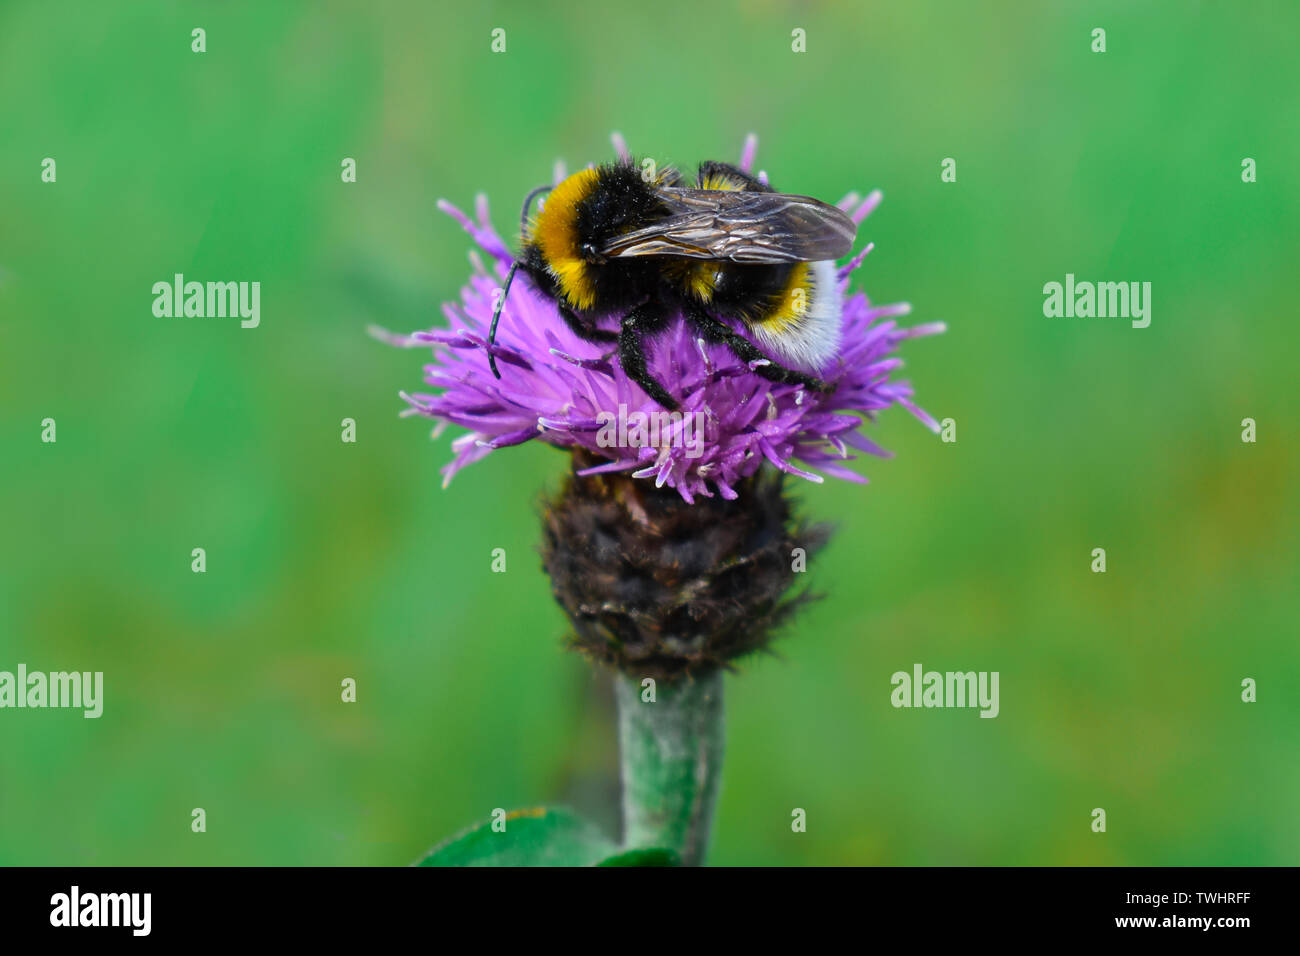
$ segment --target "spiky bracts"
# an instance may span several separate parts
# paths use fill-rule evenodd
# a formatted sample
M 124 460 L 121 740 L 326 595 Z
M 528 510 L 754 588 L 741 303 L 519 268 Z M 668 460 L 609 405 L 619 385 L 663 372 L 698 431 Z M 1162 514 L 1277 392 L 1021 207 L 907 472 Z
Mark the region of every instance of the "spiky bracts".
M 577 450 L 573 459 L 574 472 L 544 511 L 543 564 L 552 581 L 553 594 L 573 622 L 572 644 L 593 660 L 636 677 L 667 681 L 728 666 L 733 659 L 764 647 L 794 609 L 807 599 L 807 591 L 790 594 L 806 558 L 826 543 L 828 527 L 806 525 L 794 515 L 781 472 L 766 468 L 736 483 L 736 499 L 705 498 L 688 505 L 676 491 L 620 473 L 579 474 L 595 462 L 588 451 Z

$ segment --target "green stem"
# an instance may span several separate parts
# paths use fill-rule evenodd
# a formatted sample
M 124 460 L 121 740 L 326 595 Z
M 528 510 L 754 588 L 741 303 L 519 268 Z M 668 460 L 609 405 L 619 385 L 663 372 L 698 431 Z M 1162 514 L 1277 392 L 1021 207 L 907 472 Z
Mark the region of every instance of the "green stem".
M 677 851 L 684 865 L 699 865 L 704 861 L 719 785 L 724 745 L 722 673 L 718 671 L 657 686 L 655 702 L 644 701 L 641 681 L 621 674 L 615 678 L 623 788 L 624 847 L 665 847 Z

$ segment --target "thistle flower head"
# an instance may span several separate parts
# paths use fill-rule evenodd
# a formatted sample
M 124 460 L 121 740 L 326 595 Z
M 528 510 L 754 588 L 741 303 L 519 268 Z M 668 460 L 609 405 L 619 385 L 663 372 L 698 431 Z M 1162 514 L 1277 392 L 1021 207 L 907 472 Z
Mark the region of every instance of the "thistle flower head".
M 487 200 L 480 195 L 473 218 L 443 200 L 438 206 L 462 224 L 487 258 L 471 252 L 474 270 L 458 302 L 443 305 L 449 326 L 400 336 L 377 330 L 375 335 L 396 346 L 432 348 L 432 361 L 425 366 L 425 383 L 436 391 L 403 394 L 407 413 L 436 420 L 435 438 L 449 422 L 469 430 L 452 442 L 454 458 L 443 470 L 446 483 L 461 469 L 497 450 L 535 440 L 586 453 L 580 476 L 616 472 L 674 489 L 689 505 L 698 497 L 738 498 L 737 486 L 767 463 L 780 470 L 819 483 L 825 474 L 859 483 L 866 480 L 845 466 L 859 452 L 888 457 L 861 429 L 882 410 L 897 403 L 937 432 L 938 424 L 913 403 L 910 384 L 892 378 L 902 363 L 894 352 L 905 339 L 942 332 L 942 322 L 901 328 L 894 319 L 911 311 L 907 303 L 874 306 L 862 292 L 848 292 L 850 278 L 872 247 L 868 244 L 836 273 L 844 294 L 840 352 L 819 376 L 836 387 L 829 394 L 767 380 L 723 346 L 700 341 L 685 321 L 675 321 L 649 345 L 648 370 L 681 402 L 680 412 L 667 412 L 627 376 L 608 347 L 580 339 L 566 325 L 552 300 L 539 292 L 522 271 L 516 276 L 502 311 L 494 352 L 502 377 L 498 380 L 489 369 L 488 330 L 513 255 L 490 223 Z M 860 224 L 882 199 L 878 190 L 863 198 L 851 192 L 838 205 Z M 750 136 L 741 159 L 742 169 L 752 169 L 755 141 Z M 626 159 L 626 148 L 616 135 L 615 148 Z

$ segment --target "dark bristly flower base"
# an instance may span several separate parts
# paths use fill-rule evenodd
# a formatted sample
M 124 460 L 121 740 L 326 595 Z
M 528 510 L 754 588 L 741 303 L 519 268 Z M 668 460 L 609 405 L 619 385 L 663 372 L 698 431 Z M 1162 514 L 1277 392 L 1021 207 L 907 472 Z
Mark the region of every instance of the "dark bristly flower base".
M 781 471 L 766 467 L 736 485 L 737 499 L 705 498 L 688 505 L 676 490 L 616 472 L 582 476 L 575 472 L 601 463 L 589 452 L 580 448 L 573 453 L 573 469 L 559 495 L 544 508 L 542 557 L 555 596 L 574 624 L 573 645 L 594 660 L 619 669 L 631 677 L 667 681 L 728 666 L 733 659 L 763 647 L 797 607 L 809 599 L 806 589 L 787 597 L 798 574 L 797 548 L 810 557 L 829 538 L 829 526 L 805 524 L 793 514 Z

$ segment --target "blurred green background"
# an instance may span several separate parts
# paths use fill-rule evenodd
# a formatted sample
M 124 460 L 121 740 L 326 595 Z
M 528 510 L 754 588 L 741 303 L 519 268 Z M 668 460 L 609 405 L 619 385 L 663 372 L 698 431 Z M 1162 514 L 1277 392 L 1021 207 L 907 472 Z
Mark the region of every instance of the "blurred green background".
M 0 501 L 0 668 L 103 670 L 107 696 L 101 720 L 72 711 L 0 710 L 0 862 L 88 864 L 407 864 L 438 839 L 501 808 L 567 802 L 615 827 L 615 748 L 607 680 L 560 647 L 565 625 L 538 564 L 537 499 L 565 470 L 562 455 L 539 445 L 492 455 L 440 490 L 451 433 L 431 444 L 425 423 L 398 418 L 398 390 L 418 387 L 423 353 L 386 348 L 365 336 L 369 322 L 402 332 L 435 325 L 467 276 L 469 239 L 434 203 L 490 193 L 498 229 L 510 230 L 522 196 L 563 157 L 571 168 L 610 156 L 609 131 L 622 130 L 634 150 L 683 164 L 737 156 L 746 131 L 760 133 L 759 163 L 781 187 L 830 199 L 880 186 L 887 197 L 859 234 L 878 245 L 857 278 L 876 302 L 912 301 L 914 321 L 947 320 L 950 332 L 903 347 L 920 405 L 958 423 L 958 442 L 945 445 L 897 408 L 871 431 L 897 458 L 861 464 L 872 484 L 800 487 L 806 512 L 840 525 L 809 580 L 827 595 L 767 657 L 728 681 L 728 757 L 711 862 L 722 864 L 1294 864 L 1300 861 L 1300 651 L 1297 647 L 1296 259 L 1300 258 L 1295 4 L 1022 2 L 992 11 L 967 2 L 630 4 L 247 2 L 4 2 L 0 6 Z M 1001 715 L 891 708 L 889 675 L 919 662 L 928 669 L 1000 671 Z M 1044 318 L 1042 285 L 1070 272 L 1082 279 L 1152 281 L 1152 324 Z M 262 323 L 153 317 L 151 285 L 173 275 L 262 282 Z M 1109 572 L 1090 573 L 1092 548 L 1107 548 Z M 357 158 L 358 182 L 340 182 L 341 158 Z M 1108 833 L 1091 833 L 1091 808 L 1107 809 Z M 358 680 L 358 703 L 340 702 L 342 678 Z M 1258 680 L 1258 703 L 1240 702 L 1242 678 Z M 207 549 L 208 573 L 191 573 L 192 548 Z M 357 444 L 340 442 L 342 418 L 358 421 Z M 942 158 L 958 160 L 957 183 L 940 182 Z M 1258 161 L 1258 183 L 1241 182 L 1242 157 Z M 508 574 L 489 573 L 496 547 L 508 551 Z M 207 810 L 207 833 L 190 832 L 191 808 Z M 39 441 L 43 418 L 57 419 L 57 444 Z M 57 183 L 40 182 L 42 158 L 57 159 Z M 489 52 L 492 28 L 506 28 L 506 53 Z M 1258 421 L 1258 443 L 1241 442 L 1242 418 Z M 191 53 L 191 28 L 206 29 L 207 53 Z M 791 833 L 792 808 L 807 810 L 808 832 Z M 807 30 L 807 53 L 791 53 L 793 28 Z M 1107 53 L 1090 52 L 1096 26 L 1107 29 Z

